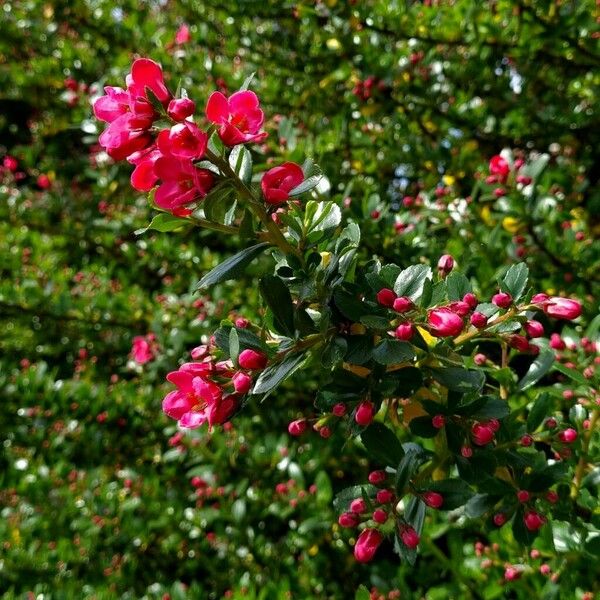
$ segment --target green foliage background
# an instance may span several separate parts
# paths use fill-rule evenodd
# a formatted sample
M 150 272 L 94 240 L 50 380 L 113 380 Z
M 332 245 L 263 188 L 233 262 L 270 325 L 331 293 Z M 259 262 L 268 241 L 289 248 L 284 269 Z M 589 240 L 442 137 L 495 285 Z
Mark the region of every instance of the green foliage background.
M 388 547 L 371 567 L 356 565 L 337 525 L 331 502 L 334 492 L 365 477 L 368 469 L 362 449 L 336 436 L 326 442 L 314 436 L 293 444 L 286 434 L 286 423 L 312 402 L 317 383 L 309 379 L 288 384 L 266 410 L 247 410 L 227 433 L 188 435 L 178 448 L 168 445 L 176 430 L 160 411 L 164 376 L 229 314 L 253 318 L 260 309 L 256 291 L 246 282 L 220 285 L 207 299 L 193 293 L 195 282 L 235 246 L 225 237 L 206 232 L 133 234 L 152 218 L 148 201 L 129 188 L 127 167 L 92 161 L 99 126 L 91 118 L 90 99 L 105 85 L 121 82 L 134 56 L 148 56 L 162 63 L 171 87 L 183 86 L 200 107 L 217 86 L 235 90 L 251 71 L 268 119 L 269 153 L 280 161 L 312 156 L 329 177 L 333 199 L 352 197 L 351 216 L 363 222 L 367 251 L 405 265 L 448 252 L 493 291 L 496 270 L 515 259 L 514 233 L 537 236 L 539 243 L 527 257 L 537 287 L 584 297 L 589 321 L 598 310 L 598 247 L 593 245 L 600 213 L 599 14 L 593 0 L 375 1 L 106 2 L 5 2 L 0 10 L 0 156 L 15 155 L 25 178 L 0 182 L 0 434 L 4 451 L 0 459 L 0 591 L 8 599 L 43 593 L 45 598 L 221 598 L 226 592 L 235 598 L 350 598 L 362 583 L 386 592 L 401 588 L 403 598 L 577 598 L 597 584 L 595 564 L 577 545 L 566 522 L 547 532 L 539 548 L 561 576 L 555 584 L 535 572 L 541 561 L 530 561 L 508 536 L 478 522 L 434 523 L 416 567 L 403 566 Z M 475 188 L 474 172 L 484 173 L 488 158 L 505 147 L 551 153 L 542 183 L 549 192 L 557 185 L 565 200 L 560 210 L 536 215 L 513 199 L 504 208 L 485 203 L 489 190 Z M 396 236 L 393 229 L 403 195 L 444 186 L 450 195 L 480 198 L 465 233 L 432 212 L 407 236 Z M 155 332 L 161 350 L 156 361 L 137 368 L 128 357 L 133 336 Z M 531 562 L 533 573 L 508 589 L 502 581 L 503 563 Z M 476 540 L 500 544 L 491 569 L 482 572 L 473 545 Z M 201 475 L 215 490 L 199 507 L 189 479 Z M 192 41 L 179 47 L 173 43 L 178 26 L 189 23 Z M 371 96 L 361 99 L 353 91 L 370 76 L 376 80 Z M 589 243 L 577 244 L 565 221 L 586 232 Z M 35 184 L 38 174 L 49 174 L 53 185 L 47 192 Z M 69 94 L 67 77 L 89 87 Z M 274 487 L 294 479 L 285 495 Z

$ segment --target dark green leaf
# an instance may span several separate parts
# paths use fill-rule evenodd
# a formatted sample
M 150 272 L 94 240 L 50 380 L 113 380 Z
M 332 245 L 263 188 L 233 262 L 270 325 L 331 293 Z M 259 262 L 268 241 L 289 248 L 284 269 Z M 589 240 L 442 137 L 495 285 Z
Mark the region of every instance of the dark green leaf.
M 446 277 L 445 283 L 446 281 L 447 296 L 449 301 L 456 301 L 461 300 L 468 293 L 472 291 L 471 285 L 468 279 L 461 273 L 453 271 Z
M 373 461 L 378 463 L 382 466 L 396 466 L 405 454 L 396 435 L 385 425 L 379 422 L 375 422 L 370 425 L 360 434 L 361 440 Z
M 453 510 L 465 504 L 469 499 L 473 497 L 474 493 L 473 489 L 466 483 L 459 479 L 446 479 L 448 480 L 432 481 L 423 491 L 432 491 L 440 493 L 444 499 L 441 510 Z
M 240 350 L 240 343 L 236 328 L 231 326 L 229 334 L 229 355 L 234 364 L 237 364 L 237 362 Z
M 525 263 L 518 263 L 510 267 L 500 282 L 501 289 L 507 292 L 511 295 L 514 302 L 517 302 L 521 297 L 526 289 L 529 271 Z
M 289 354 L 280 362 L 270 365 L 261 373 L 257 380 L 251 393 L 254 395 L 264 394 L 273 390 L 281 383 L 295 372 L 301 365 L 305 358 L 305 353 L 299 353 L 297 354 Z
M 160 213 L 154 217 L 148 226 L 134 231 L 135 235 L 140 235 L 149 230 L 155 230 L 161 232 L 167 232 L 176 230 L 186 226 L 190 225 L 190 221 L 186 219 L 174 216 L 167 213 Z
M 333 502 L 335 510 L 340 513 L 348 510 L 350 504 L 354 499 L 362 497 L 374 498 L 377 492 L 377 488 L 369 483 L 365 485 L 357 485 L 345 488 L 337 494 Z
M 544 419 L 549 413 L 553 403 L 553 399 L 548 393 L 544 392 L 539 395 L 528 414 L 527 421 L 527 432 L 534 432 L 543 421 Z
M 273 323 L 277 332 L 288 337 L 293 338 L 295 334 L 294 315 L 294 308 L 291 295 L 289 289 L 279 277 L 272 275 L 267 275 L 260 279 L 259 284 L 260 293 L 269 308 L 273 314 Z
M 245 269 L 252 261 L 256 257 L 267 248 L 269 244 L 265 242 L 250 247 L 243 250 L 219 264 L 202 278 L 196 286 L 196 290 L 203 289 L 211 286 L 237 277 L 243 273 Z
M 554 362 L 554 353 L 551 349 L 546 349 L 541 351 L 539 355 L 535 359 L 530 366 L 527 372 L 519 382 L 517 388 L 520 392 L 530 387 L 539 381 L 550 369 Z
M 416 357 L 413 348 L 409 343 L 397 340 L 385 339 L 378 344 L 373 351 L 372 355 L 374 360 L 383 365 L 392 365 L 401 363 L 411 361 Z
M 413 265 L 400 272 L 394 285 L 394 291 L 399 296 L 406 296 L 415 301 L 421 296 L 425 280 L 431 277 L 431 270 L 428 265 Z
M 409 423 L 409 427 L 412 433 L 418 436 L 425 438 L 431 438 L 436 436 L 439 430 L 432 425 L 432 420 L 431 416 L 419 416 L 411 419 Z

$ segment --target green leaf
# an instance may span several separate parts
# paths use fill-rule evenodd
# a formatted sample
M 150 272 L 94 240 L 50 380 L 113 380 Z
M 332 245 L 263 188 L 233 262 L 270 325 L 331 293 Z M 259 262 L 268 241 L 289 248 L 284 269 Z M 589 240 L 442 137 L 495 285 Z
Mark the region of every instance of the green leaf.
M 361 440 L 373 460 L 379 463 L 383 466 L 396 466 L 405 454 L 397 437 L 392 430 L 382 423 L 376 421 L 366 428 L 360 435 Z
M 229 355 L 233 363 L 237 365 L 237 362 L 240 350 L 240 343 L 236 327 L 231 327 L 229 334 Z
M 323 176 L 321 171 L 317 164 L 312 163 L 309 171 L 303 168 L 305 180 L 289 192 L 289 197 L 294 197 L 299 196 L 315 188 Z
M 398 340 L 385 339 L 378 344 L 373 351 L 372 356 L 375 361 L 383 365 L 392 365 L 414 360 L 416 355 L 411 345 L 406 342 Z
M 400 461 L 397 468 L 395 485 L 398 496 L 402 496 L 408 483 L 423 462 L 427 461 L 427 456 L 423 451 L 416 448 L 409 448 Z
M 466 404 L 461 404 L 456 407 L 455 412 L 456 414 L 468 416 L 473 418 L 484 419 L 489 419 L 494 418 L 498 419 L 506 417 L 510 411 L 509 405 L 506 401 L 494 396 L 487 395 L 485 396 L 480 396 L 471 401 Z
M 539 395 L 535 401 L 527 417 L 527 432 L 533 432 L 537 429 L 544 419 L 549 413 L 553 403 L 553 399 L 548 393 L 544 392 Z
M 316 232 L 324 232 L 331 229 L 335 229 L 341 222 L 341 211 L 338 205 L 331 201 L 327 201 L 319 202 L 312 200 L 306 203 L 304 226 L 307 236 Z
M 203 289 L 211 286 L 240 276 L 255 257 L 257 257 L 270 244 L 263 242 L 245 249 L 241 251 L 219 264 L 202 278 L 196 286 L 196 290 Z
M 444 500 L 440 510 L 453 510 L 467 503 L 474 495 L 474 490 L 465 482 L 459 479 L 446 479 L 448 480 L 433 481 L 422 491 L 433 491 L 442 494 Z
M 409 427 L 412 433 L 420 437 L 427 438 L 433 438 L 438 434 L 439 430 L 433 426 L 431 416 L 419 416 L 411 419 L 409 423 Z
M 448 301 L 456 301 L 461 300 L 468 293 L 472 291 L 471 285 L 466 276 L 461 273 L 453 271 L 445 278 Z
M 557 361 L 553 363 L 552 369 L 560 372 L 579 384 L 587 387 L 589 385 L 589 381 L 585 379 L 581 373 L 573 369 L 567 367 Z
M 295 337 L 294 312 L 294 308 L 290 291 L 283 281 L 279 277 L 272 275 L 267 275 L 259 280 L 259 287 L 261 295 L 269 308 L 273 314 L 274 325 L 277 332 L 291 338 Z
M 174 231 L 182 228 L 182 227 L 190 225 L 190 220 L 174 216 L 168 213 L 161 213 L 155 216 L 154 216 L 150 224 L 145 227 L 134 231 L 135 235 L 140 235 L 149 230 L 155 230 L 161 232 L 165 232 Z
M 526 289 L 529 271 L 525 263 L 518 263 L 510 267 L 500 282 L 501 289 L 509 293 L 515 303 L 520 299 Z
M 371 596 L 370 593 L 367 588 L 363 585 L 361 585 L 356 592 L 354 600 L 370 600 Z
M 434 379 L 452 391 L 462 391 L 464 392 L 478 390 L 482 388 L 485 381 L 485 374 L 477 370 L 470 370 L 459 367 L 447 367 L 443 368 L 432 368 L 430 371 Z
M 465 506 L 465 512 L 468 517 L 473 518 L 478 518 L 492 509 L 498 501 L 498 497 L 487 494 L 476 494 L 468 500 Z
M 240 348 L 245 349 L 249 348 L 264 352 L 268 351 L 266 345 L 253 333 L 247 329 L 236 329 L 236 333 L 239 341 Z M 230 347 L 230 338 L 231 334 L 230 330 L 235 329 L 231 325 L 221 327 L 214 333 L 216 345 L 223 351 L 228 354 Z
M 399 296 L 406 296 L 415 301 L 421 296 L 425 280 L 431 277 L 431 270 L 429 266 L 425 265 L 413 265 L 400 272 L 394 284 L 394 291 Z
M 290 354 L 290 353 L 281 361 L 267 367 L 260 375 L 257 380 L 251 393 L 254 395 L 264 394 L 273 390 L 286 379 L 292 375 L 301 365 L 305 358 L 305 353 Z
M 541 351 L 539 355 L 535 359 L 530 366 L 527 372 L 519 382 L 517 386 L 518 391 L 522 391 L 530 387 L 536 383 L 549 371 L 553 364 L 555 359 L 554 353 L 551 349 L 546 349 Z
M 250 86 L 255 76 L 255 72 L 253 72 L 247 77 L 246 77 L 238 91 L 247 91 Z
M 233 148 L 229 156 L 229 163 L 231 167 L 241 180 L 246 184 L 250 183 L 252 176 L 252 157 L 250 152 L 242 143 Z

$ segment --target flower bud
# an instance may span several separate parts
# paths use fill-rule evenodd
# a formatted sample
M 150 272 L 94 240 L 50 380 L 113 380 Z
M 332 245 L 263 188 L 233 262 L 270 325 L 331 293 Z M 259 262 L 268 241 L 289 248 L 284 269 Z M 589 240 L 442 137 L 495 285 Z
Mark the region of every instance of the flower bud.
M 387 288 L 383 288 L 376 294 L 377 301 L 380 305 L 391 308 L 393 305 L 397 297 L 396 293 L 392 290 Z
M 373 484 L 376 485 L 381 483 L 386 480 L 386 475 L 385 471 L 381 470 L 377 470 L 371 472 L 368 477 L 368 481 Z
M 414 329 L 412 323 L 401 323 L 396 329 L 394 334 L 397 339 L 407 341 L 413 337 L 414 333 Z
M 533 320 L 528 320 L 525 325 L 525 330 L 527 334 L 530 338 L 538 338 L 544 336 L 544 330 L 543 326 L 540 322 Z
M 543 307 L 544 312 L 549 316 L 558 319 L 571 320 L 575 319 L 581 315 L 582 311 L 582 306 L 580 302 L 566 298 L 556 297 L 550 297 Z
M 446 422 L 444 415 L 439 414 L 432 417 L 432 426 L 437 429 L 440 429 L 444 427 Z
M 431 334 L 436 337 L 455 337 L 462 331 L 464 324 L 462 318 L 458 315 L 445 307 L 430 310 L 428 314 L 428 323 Z
M 451 311 L 462 317 L 466 316 L 471 310 L 471 308 L 469 304 L 465 302 L 461 301 L 456 301 L 451 303 L 448 307 Z
M 335 416 L 340 417 L 346 414 L 347 408 L 345 403 L 341 402 L 335 404 L 332 409 L 332 412 Z
M 411 549 L 416 548 L 420 542 L 420 538 L 416 531 L 411 527 L 406 527 L 401 534 L 401 538 L 404 545 Z
M 573 443 L 577 439 L 578 435 L 577 431 L 573 428 L 569 428 L 562 431 L 558 434 L 558 439 L 563 443 Z
M 468 292 L 470 293 L 465 294 L 462 300 L 466 303 L 473 309 L 478 305 L 478 300 L 474 293 Z
M 195 103 L 189 98 L 172 99 L 168 106 L 167 113 L 170 118 L 176 121 L 182 121 L 193 114 L 195 110 Z
M 354 547 L 354 554 L 356 561 L 364 563 L 369 562 L 372 560 L 377 549 L 383 540 L 383 536 L 377 529 L 366 529 L 361 532 Z
M 467 446 L 462 446 L 461 449 L 461 456 L 464 458 L 468 458 L 472 457 L 473 453 L 473 451 L 471 447 Z
M 551 490 L 547 492 L 546 496 L 546 500 L 552 504 L 554 504 L 559 501 L 559 497 L 556 491 L 552 490 Z
M 378 491 L 376 497 L 377 501 L 381 504 L 385 504 L 391 502 L 394 496 L 392 491 L 387 489 L 383 489 Z
M 473 441 L 476 445 L 481 446 L 487 445 L 489 443 L 494 439 L 494 431 L 489 425 L 485 425 L 481 423 L 476 423 L 472 426 L 471 430 Z
M 396 312 L 400 313 L 404 313 L 409 311 L 414 308 L 414 304 L 410 298 L 402 296 L 404 297 L 399 297 L 394 300 L 393 304 L 393 308 Z
M 501 308 L 508 308 L 512 303 L 512 299 L 511 295 L 505 292 L 499 292 L 492 297 L 492 303 Z
M 526 434 L 521 437 L 521 438 L 520 442 L 522 446 L 527 447 L 531 446 L 533 443 L 533 439 L 531 435 L 527 434 Z
M 264 354 L 251 349 L 245 349 L 239 354 L 238 361 L 241 368 L 251 370 L 261 370 L 266 367 L 268 360 L 267 356 Z
M 518 579 L 521 575 L 521 571 L 515 567 L 509 566 L 505 568 L 504 577 L 505 581 L 512 581 Z
M 354 513 L 350 512 L 345 512 L 340 515 L 338 519 L 339 525 L 344 528 L 353 528 L 357 526 L 360 520 L 358 515 Z
M 377 508 L 373 513 L 373 517 L 372 515 L 373 520 L 379 524 L 383 524 L 387 521 L 388 515 L 386 511 L 380 508 Z
M 530 346 L 528 341 L 525 337 L 518 334 L 512 334 L 507 337 L 507 341 L 509 346 L 516 349 L 520 352 L 527 352 Z
M 446 275 L 451 272 L 454 267 L 454 260 L 452 256 L 448 254 L 445 254 L 440 257 L 437 264 L 438 271 L 442 276 Z
M 474 357 L 474 361 L 476 365 L 480 366 L 484 365 L 487 361 L 487 356 L 481 353 L 477 353 Z
M 350 506 L 350 510 L 352 513 L 359 514 L 365 513 L 367 508 L 364 499 L 360 498 L 356 498 L 351 502 Z
M 233 385 L 236 392 L 242 394 L 246 394 L 250 390 L 252 383 L 252 378 L 247 374 L 242 372 L 238 372 L 233 375 L 232 380 Z
M 541 293 L 539 293 L 534 295 L 531 299 L 531 304 L 543 305 L 544 303 L 548 301 L 549 297 L 547 294 Z
M 517 498 L 519 502 L 524 503 L 529 501 L 531 497 L 529 491 L 525 490 L 519 490 L 517 493 Z
M 493 521 L 496 526 L 500 527 L 506 523 L 507 519 L 506 515 L 503 513 L 496 513 L 493 517 Z
M 422 498 L 425 504 L 430 507 L 435 509 L 439 509 L 443 504 L 444 500 L 443 496 L 439 493 L 431 491 L 423 493 Z
M 307 427 L 306 419 L 300 419 L 290 422 L 288 426 L 288 430 L 289 434 L 296 437 L 302 435 L 305 431 Z
M 372 402 L 368 401 L 362 401 L 358 406 L 356 410 L 354 418 L 356 423 L 361 426 L 368 426 L 372 422 L 374 415 L 374 406 Z
M 488 319 L 483 313 L 478 312 L 474 312 L 470 317 L 470 321 L 473 326 L 479 329 L 483 328 L 487 325 Z
M 545 524 L 546 520 L 542 515 L 533 510 L 526 512 L 523 519 L 525 525 L 529 531 L 537 531 Z
M 239 318 L 236 318 L 234 323 L 236 328 L 244 329 L 248 327 L 250 323 L 248 319 L 241 317 L 237 317 Z

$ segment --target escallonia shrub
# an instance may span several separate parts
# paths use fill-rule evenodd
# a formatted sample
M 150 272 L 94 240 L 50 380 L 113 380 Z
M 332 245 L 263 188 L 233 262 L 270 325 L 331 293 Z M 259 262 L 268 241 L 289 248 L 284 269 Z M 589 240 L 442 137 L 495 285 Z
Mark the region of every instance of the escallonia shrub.
M 309 370 L 320 383 L 313 405 L 289 424 L 288 433 L 298 437 L 312 430 L 327 439 L 336 428 L 362 441 L 373 467 L 368 479 L 342 491 L 335 500 L 340 526 L 354 531 L 356 560 L 370 562 L 386 538 L 393 538 L 395 551 L 407 562 L 415 562 L 426 511 L 456 511 L 472 518 L 486 518 L 489 528 L 511 524 L 514 539 L 527 546 L 551 519 L 590 521 L 591 509 L 580 498 L 583 480 L 592 465 L 591 438 L 598 418 L 597 345 L 585 337 L 579 349 L 561 337 L 561 324 L 578 320 L 583 310 L 579 300 L 550 295 L 530 287 L 527 265 L 519 263 L 500 268 L 496 292 L 489 297 L 478 292 L 483 286 L 456 270 L 455 256 L 443 255 L 434 268 L 422 262 L 405 268 L 360 254 L 361 230 L 358 222 L 344 221 L 339 205 L 314 193 L 322 173 L 309 158 L 302 166 L 288 161 L 256 175 L 253 171 L 253 145 L 265 141 L 264 116 L 257 95 L 248 89 L 251 79 L 229 97 L 215 91 L 208 99 L 203 115 L 184 90 L 177 99 L 167 88 L 159 64 L 143 57 L 134 62 L 124 88 L 108 87 L 94 105 L 95 116 L 109 123 L 99 140 L 113 158 L 134 164 L 131 183 L 136 190 L 150 192 L 151 203 L 161 211 L 146 228 L 167 232 L 197 226 L 238 238 L 244 248 L 211 270 L 197 284 L 199 290 L 239 277 L 253 260 L 268 253 L 257 285 L 267 310 L 261 323 L 223 321 L 208 343 L 192 350 L 192 360 L 166 376 L 174 388 L 163 400 L 163 411 L 184 429 L 207 426 L 209 431 L 229 421 L 251 399 L 264 400 L 297 371 Z M 499 155 L 490 162 L 490 184 L 506 184 L 511 168 Z M 570 395 L 560 388 L 565 380 L 573 384 Z M 543 378 L 552 385 L 536 387 Z

